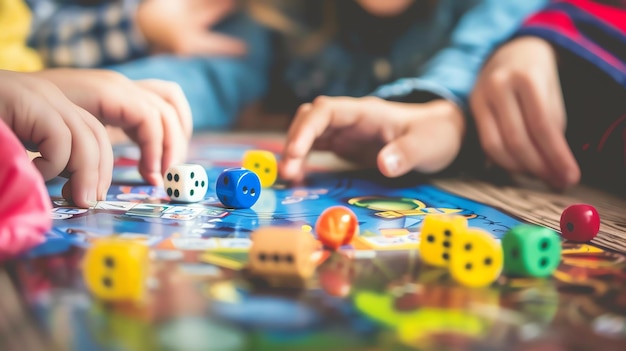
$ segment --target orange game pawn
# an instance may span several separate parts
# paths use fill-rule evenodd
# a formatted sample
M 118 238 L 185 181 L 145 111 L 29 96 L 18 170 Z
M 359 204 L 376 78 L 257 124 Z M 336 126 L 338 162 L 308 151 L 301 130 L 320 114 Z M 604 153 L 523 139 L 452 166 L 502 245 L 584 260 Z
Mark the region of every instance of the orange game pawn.
M 317 221 L 315 226 L 315 230 L 319 241 L 327 247 L 333 250 L 337 250 L 341 246 L 350 243 L 353 237 L 358 234 L 359 228 L 358 220 L 354 212 L 347 207 L 343 206 L 334 206 L 328 208 L 322 212 Z

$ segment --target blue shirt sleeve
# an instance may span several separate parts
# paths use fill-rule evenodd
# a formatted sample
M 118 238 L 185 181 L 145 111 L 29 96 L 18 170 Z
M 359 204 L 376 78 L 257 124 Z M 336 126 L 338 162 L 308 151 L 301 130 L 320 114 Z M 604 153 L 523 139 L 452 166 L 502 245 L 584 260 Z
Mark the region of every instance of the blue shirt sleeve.
M 147 54 L 148 46 L 134 20 L 135 13 L 140 0 L 103 1 L 95 5 L 82 5 L 70 1 L 48 0 L 27 0 L 33 14 L 33 20 L 29 42 L 31 46 L 40 52 L 47 66 L 54 67 L 71 67 L 92 68 L 114 63 L 126 61 Z
M 423 74 L 419 77 L 411 77 L 403 78 L 381 87 L 375 91 L 374 95 L 388 99 L 398 99 L 418 91 L 426 91 L 452 101 L 464 109 L 466 108 L 469 95 L 483 64 L 495 47 L 510 37 L 526 17 L 546 4 L 548 0 L 484 0 L 479 4 L 467 11 L 461 18 L 450 39 L 449 45 L 438 52 L 427 64 Z

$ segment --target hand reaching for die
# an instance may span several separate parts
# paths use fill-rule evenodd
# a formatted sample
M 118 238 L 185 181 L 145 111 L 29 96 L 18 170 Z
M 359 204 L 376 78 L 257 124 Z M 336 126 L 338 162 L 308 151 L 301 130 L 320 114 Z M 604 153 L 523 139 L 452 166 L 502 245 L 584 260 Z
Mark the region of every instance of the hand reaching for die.
M 0 104 L 2 113 L 0 116 L 23 143 L 35 146 L 41 156 L 34 159 L 33 163 L 46 180 L 63 173 L 70 178 L 63 190 L 65 194 L 71 194 L 71 198 L 77 206 L 88 207 L 105 198 L 112 177 L 113 157 L 111 146 L 106 132 L 102 124 L 91 114 L 69 100 L 57 86 L 33 74 L 0 71 Z
M 529 173 L 540 178 L 555 188 L 563 188 L 578 182 L 580 178 L 580 170 L 564 136 L 566 122 L 565 109 L 558 74 L 555 51 L 550 44 L 538 38 L 523 37 L 514 40 L 497 51 L 483 69 L 471 98 L 471 104 L 482 146 L 488 156 L 496 163 L 510 172 Z
M 191 114 L 187 101 L 179 87 L 171 83 L 155 80 L 133 82 L 114 72 L 99 70 L 82 70 L 60 69 L 28 73 L 0 71 L 0 107 L 3 112 L 0 116 L 23 143 L 30 146 L 41 155 L 32 161 L 46 180 L 61 174 L 69 179 L 63 189 L 64 197 L 80 207 L 93 206 L 96 201 L 104 200 L 111 182 L 113 165 L 112 147 L 103 123 L 120 127 L 139 145 L 141 152 L 139 171 L 146 180 L 154 185 L 161 185 L 163 172 L 172 164 L 186 159 L 187 145 L 192 133 Z
M 192 132 L 191 110 L 180 87 L 174 83 L 156 80 L 132 81 L 113 71 L 95 70 L 54 69 L 42 71 L 34 74 L 52 82 L 60 88 L 71 101 L 95 116 L 104 124 L 120 127 L 141 149 L 139 172 L 152 185 L 161 185 L 163 175 L 170 165 L 184 161 L 186 157 L 187 148 Z
M 341 157 L 365 166 L 377 166 L 383 175 L 390 177 L 400 176 L 412 170 L 428 173 L 440 171 L 449 165 L 456 157 L 460 149 L 465 129 L 465 121 L 461 110 L 454 104 L 446 100 L 438 100 L 421 104 L 391 102 L 373 97 L 358 98 L 338 97 L 319 97 L 313 103 L 301 105 L 289 130 L 283 156 L 279 167 L 282 178 L 288 180 L 300 180 L 303 176 L 304 163 L 310 150 L 324 150 L 331 151 Z

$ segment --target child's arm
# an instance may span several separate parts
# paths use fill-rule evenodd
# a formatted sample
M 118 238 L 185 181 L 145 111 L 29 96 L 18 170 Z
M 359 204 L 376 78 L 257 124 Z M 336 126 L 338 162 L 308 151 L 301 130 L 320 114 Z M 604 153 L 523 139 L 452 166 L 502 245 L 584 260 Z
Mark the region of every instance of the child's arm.
M 80 5 L 80 0 L 70 5 L 67 1 L 49 0 L 27 0 L 33 14 L 33 24 L 29 44 L 38 50 L 42 55 L 47 66 L 54 67 L 86 67 L 90 68 L 124 61 L 147 54 L 148 46 L 134 18 L 136 10 L 139 5 L 140 0 L 102 1 L 95 5 Z
M 469 94 L 484 62 L 495 47 L 510 37 L 527 15 L 541 7 L 548 0 L 484 0 L 467 12 L 461 19 L 452 36 L 450 44 L 429 61 L 424 74 L 419 77 L 411 78 L 404 78 L 380 88 L 374 94 L 383 98 L 395 98 L 407 95 L 416 91 L 427 91 L 454 102 L 465 110 Z

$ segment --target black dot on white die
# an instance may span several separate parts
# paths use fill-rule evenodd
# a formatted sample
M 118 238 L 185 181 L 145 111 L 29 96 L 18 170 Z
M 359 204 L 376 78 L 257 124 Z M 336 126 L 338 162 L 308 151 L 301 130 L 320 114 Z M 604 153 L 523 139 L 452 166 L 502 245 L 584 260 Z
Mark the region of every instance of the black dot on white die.
M 197 179 L 195 182 L 195 186 L 198 187 L 199 186 L 199 182 Z
M 250 190 L 250 194 L 251 196 L 255 196 L 256 192 L 254 188 L 251 188 Z
M 242 188 L 243 194 L 247 194 L 248 192 L 248 188 L 249 187 L 245 186 Z
M 179 190 L 175 190 L 174 192 L 174 196 L 176 197 L 180 197 L 178 196 L 180 195 Z
M 178 174 L 175 174 L 174 177 L 174 181 L 177 182 L 178 182 L 180 178 Z
M 472 249 L 472 244 L 470 243 L 466 243 L 464 247 L 465 250 L 467 251 L 471 251 Z
M 113 258 L 114 257 L 109 256 L 105 256 L 104 259 L 104 264 L 107 268 L 111 268 L 111 269 L 115 267 L 115 262 Z
M 173 191 L 171 187 L 170 186 L 169 188 L 168 186 L 167 191 L 168 196 L 170 196 L 171 198 Z
M 451 245 L 449 241 L 444 241 L 443 244 L 444 247 L 449 248 L 450 248 Z
M 190 178 L 193 179 L 194 179 L 195 175 L 196 174 L 192 171 L 190 174 Z
M 444 231 L 444 235 L 448 237 L 450 237 L 452 234 L 451 230 L 447 229 Z
M 113 287 L 113 282 L 110 277 L 103 277 L 102 280 L 102 284 L 104 287 L 111 288 Z
M 542 257 L 544 258 L 541 258 L 539 263 L 541 267 L 546 267 L 548 264 L 548 259 L 546 257 Z
M 540 243 L 540 249 L 545 251 L 546 250 L 549 248 L 549 240 L 547 239 L 543 239 Z
M 429 234 L 427 237 L 427 241 L 431 243 L 434 243 L 435 242 L 435 238 L 433 234 Z
M 195 192 L 192 188 L 190 191 L 190 196 L 193 196 Z
M 467 270 L 471 270 L 473 266 L 472 263 L 466 263 L 465 268 Z
M 484 263 L 486 266 L 490 266 L 492 263 L 492 259 L 490 257 L 486 257 L 488 258 L 485 258 Z
M 442 257 L 444 260 L 448 260 L 449 259 L 449 255 L 448 253 L 444 253 L 443 252 Z
M 205 187 L 205 182 L 203 179 L 201 182 L 201 187 Z
M 171 172 L 168 172 L 167 175 L 167 177 L 166 175 L 168 181 L 172 181 L 172 179 L 173 177 Z
M 574 230 L 574 224 L 571 222 L 567 222 L 566 226 L 568 231 L 573 232 Z

